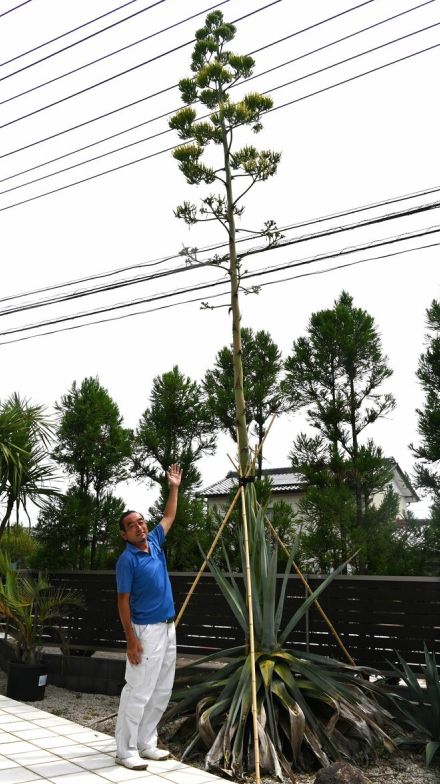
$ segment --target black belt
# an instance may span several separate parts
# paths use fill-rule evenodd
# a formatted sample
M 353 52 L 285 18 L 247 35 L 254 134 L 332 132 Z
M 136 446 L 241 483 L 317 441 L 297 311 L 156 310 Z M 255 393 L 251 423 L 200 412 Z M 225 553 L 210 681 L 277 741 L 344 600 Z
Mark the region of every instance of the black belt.
M 175 618 L 175 616 L 173 616 L 166 619 L 165 619 L 164 623 L 169 624 L 174 622 Z

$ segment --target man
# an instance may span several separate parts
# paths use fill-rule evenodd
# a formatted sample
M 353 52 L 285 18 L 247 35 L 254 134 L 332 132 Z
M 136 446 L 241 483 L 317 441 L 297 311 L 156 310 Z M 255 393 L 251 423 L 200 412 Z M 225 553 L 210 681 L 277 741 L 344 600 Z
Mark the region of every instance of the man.
M 116 763 L 133 770 L 143 770 L 147 768 L 147 759 L 160 760 L 169 758 L 169 751 L 157 748 L 157 725 L 169 701 L 174 679 L 176 656 L 176 643 L 174 622 L 174 603 L 163 548 L 166 536 L 175 519 L 179 486 L 181 482 L 182 470 L 174 463 L 167 472 L 169 494 L 161 522 L 149 534 L 147 524 L 142 515 L 131 510 L 124 513 L 119 522 L 121 536 L 127 542 L 126 547 L 116 563 L 116 574 L 118 597 L 118 609 L 127 642 L 126 684 L 122 690 L 115 734 L 117 746 Z

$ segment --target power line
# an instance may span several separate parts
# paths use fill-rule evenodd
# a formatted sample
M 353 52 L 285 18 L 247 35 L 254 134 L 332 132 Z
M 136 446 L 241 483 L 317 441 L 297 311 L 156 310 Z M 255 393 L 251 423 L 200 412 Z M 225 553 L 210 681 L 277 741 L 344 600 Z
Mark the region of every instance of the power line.
M 106 27 L 94 32 L 83 38 L 49 54 L 0 78 L 0 81 L 2 81 L 16 75 L 61 53 L 68 50 L 77 45 L 91 39 L 104 32 L 115 27 L 122 23 L 140 15 L 167 1 L 165 0 L 156 0 L 156 1 L 143 9 L 139 10 L 128 16 L 111 24 Z M 8 60 L 0 65 L 4 65 L 12 60 Z M 35 48 L 40 48 L 44 44 Z M 89 22 L 85 24 L 91 24 Z M 108 13 L 113 13 L 113 11 Z M 97 18 L 102 18 L 102 16 Z
M 21 4 L 15 6 L 4 12 L 0 13 L 0 17 L 6 16 L 7 15 L 12 12 L 17 10 L 32 1 L 30 0 L 24 0 L 24 2 L 20 3 Z
M 0 317 L 16 314 L 22 312 L 78 299 L 139 284 L 182 273 L 197 270 L 203 267 L 213 266 L 209 260 L 171 268 L 148 274 L 103 284 L 92 288 L 84 289 L 49 297 L 32 302 L 12 306 L 0 311 Z M 411 208 L 368 219 L 343 226 L 333 227 L 317 232 L 285 240 L 271 247 L 265 245 L 246 251 L 244 255 L 249 256 L 280 249 L 316 239 L 320 239 L 353 230 L 386 222 L 392 220 L 409 217 L 440 208 L 440 201 L 429 204 Z
M 142 262 L 80 278 L 75 279 L 0 298 L 0 303 L 38 294 L 109 277 L 133 270 L 156 266 L 181 257 L 182 253 L 178 252 L 160 258 Z M 348 216 L 404 201 L 440 192 L 440 186 L 388 198 L 387 199 L 369 203 L 335 213 L 328 214 L 294 223 L 280 228 L 280 232 L 289 231 Z M 198 249 L 198 253 L 209 253 L 227 246 L 228 242 L 213 244 Z M 237 243 L 246 242 L 261 235 L 255 231 L 251 237 L 237 238 Z
M 24 150 L 75 130 L 129 108 L 178 87 L 177 83 L 117 108 L 75 125 L 33 142 L 0 155 L 0 158 L 15 154 Z M 367 0 L 358 5 L 332 16 L 322 20 L 314 24 L 296 31 L 278 40 L 283 43 L 284 41 L 325 23 L 345 14 L 351 12 L 375 0 Z M 278 42 L 272 42 L 250 52 L 251 55 L 259 52 L 273 45 Z M 429 2 L 434 2 L 434 0 L 426 0 Z
M 0 212 L 8 210 L 53 194 L 98 178 L 99 177 L 115 172 L 157 156 L 171 151 L 181 145 L 177 144 L 149 154 L 109 169 L 62 186 L 53 189 L 43 193 L 0 208 Z M 266 114 L 285 108 L 289 106 L 348 83 L 370 74 L 384 69 L 390 66 L 407 60 L 419 55 L 435 49 L 440 46 L 440 43 L 438 43 L 401 57 L 394 60 L 338 82 L 282 104 L 267 110 Z
M 122 5 L 109 11 L 70 30 L 34 47 L 1 63 L 0 62 L 0 67 L 8 64 L 49 44 L 61 39 L 62 38 L 99 20 L 135 2 L 139 0 L 130 0 Z
M 355 75 L 328 86 L 320 89 L 308 94 L 284 103 L 268 110 L 268 113 L 294 104 L 302 101 L 306 99 L 326 92 L 337 87 L 347 84 L 369 74 L 382 70 L 390 66 L 407 60 L 419 55 L 435 49 L 440 46 L 440 42 L 433 45 L 414 52 L 410 54 L 368 70 L 360 74 Z
M 379 26 L 422 7 L 435 1 L 436 0 L 425 0 L 425 2 L 368 26 L 289 60 L 251 76 L 234 86 L 239 86 L 274 71 L 298 61 L 318 52 L 326 49 L 371 29 Z M 175 109 L 161 114 L 100 139 L 43 162 L 0 179 L 1 183 L 51 164 L 70 156 L 78 153 L 149 124 L 165 117 L 178 110 L 179 106 Z M 248 53 L 252 55 L 258 52 L 283 42 L 288 38 L 298 34 L 301 30 L 272 42 Z M 176 88 L 179 84 L 174 84 L 161 90 L 143 98 L 143 101 Z M 117 149 L 113 151 L 114 153 L 119 151 L 151 139 L 156 138 L 157 134 L 154 135 Z M 369 53 L 375 49 L 371 49 L 347 59 L 355 59 L 363 54 Z M 385 46 L 402 39 L 398 38 L 381 46 Z M 309 73 L 306 76 L 300 77 L 299 81 L 309 77 Z M 14 153 L 10 152 L 0 156 L 1 158 Z M 310 75 L 314 75 L 321 71 L 317 71 Z M 338 65 L 347 61 L 343 60 Z M 332 65 L 327 67 L 330 68 L 335 67 Z M 105 155 L 112 154 L 111 151 Z M 417 33 L 410 33 L 411 36 Z
M 160 306 L 132 313 L 121 314 L 113 317 L 103 319 L 99 319 L 81 324 L 77 324 L 32 335 L 28 335 L 7 341 L 0 342 L 0 346 L 26 341 L 59 333 L 79 329 L 90 326 L 95 326 L 104 323 L 121 320 L 158 311 L 196 302 L 200 302 L 204 300 L 204 296 Z M 394 252 L 352 262 L 325 269 L 303 273 L 283 279 L 279 281 L 267 281 L 259 285 L 261 288 L 278 282 L 284 282 L 313 275 L 324 274 L 341 269 L 341 268 L 353 266 L 370 261 L 389 258 L 405 253 L 409 253 L 434 247 L 439 246 L 440 242 L 437 242 L 426 245 Z M 224 296 L 229 292 L 221 292 L 221 293 L 209 295 L 210 300 Z
M 43 327 L 76 320 L 82 318 L 147 303 L 148 302 L 171 298 L 182 294 L 194 292 L 209 288 L 215 288 L 226 283 L 223 278 L 212 282 L 198 284 L 194 286 L 157 294 L 150 297 L 128 302 L 119 303 L 99 308 L 92 311 L 86 311 L 19 327 L 14 328 L 0 332 L 0 336 L 5 336 Z M 361 246 L 357 246 L 332 253 L 316 256 L 298 261 L 292 261 L 284 264 L 262 269 L 242 275 L 241 280 L 257 278 L 275 272 L 316 263 L 320 261 L 341 257 L 357 252 L 413 239 L 434 234 L 440 232 L 440 225 L 422 231 L 390 238 Z M 271 284 L 268 282 L 258 285 L 262 286 Z
M 71 70 L 25 90 L 15 95 L 1 101 L 0 104 L 4 104 L 35 91 L 39 89 L 80 71 L 90 66 L 100 62 L 108 58 L 124 51 L 138 44 L 146 41 L 172 29 L 209 11 L 230 2 L 230 0 L 223 0 L 201 11 L 196 13 L 146 36 L 109 53 Z M 10 74 L 0 79 L 1 81 L 14 74 Z
M 144 61 L 93 84 L 79 90 L 21 116 L 0 125 L 0 129 L 4 128 L 35 115 L 47 109 L 61 104 L 66 101 L 88 92 L 93 89 L 109 83 L 122 76 L 124 76 L 137 70 L 142 67 L 158 60 L 184 48 L 194 42 L 194 38 L 187 41 Z M 254 15 L 284 0 L 272 0 L 269 3 L 233 21 L 240 21 Z M 166 0 L 159 0 L 160 3 Z M 374 0 L 368 0 L 369 3 Z

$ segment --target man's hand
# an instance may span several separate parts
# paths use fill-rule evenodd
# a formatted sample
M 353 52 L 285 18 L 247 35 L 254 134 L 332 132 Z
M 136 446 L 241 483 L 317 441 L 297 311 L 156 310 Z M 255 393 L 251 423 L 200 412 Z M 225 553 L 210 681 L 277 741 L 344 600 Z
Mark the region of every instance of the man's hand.
M 132 665 L 136 665 L 140 663 L 143 649 L 140 640 L 136 637 L 127 643 L 127 657 L 129 661 Z
M 166 473 L 168 484 L 170 488 L 174 487 L 178 488 L 180 485 L 182 477 L 182 470 L 178 464 L 172 464 Z

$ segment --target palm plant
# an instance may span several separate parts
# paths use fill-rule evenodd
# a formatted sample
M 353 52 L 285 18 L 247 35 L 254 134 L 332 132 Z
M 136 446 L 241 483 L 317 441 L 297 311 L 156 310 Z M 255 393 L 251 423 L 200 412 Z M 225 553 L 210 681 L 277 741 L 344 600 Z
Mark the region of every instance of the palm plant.
M 27 515 L 27 502 L 30 501 L 39 506 L 46 497 L 56 494 L 56 488 L 52 485 L 56 478 L 56 472 L 47 458 L 53 428 L 42 406 L 32 405 L 15 393 L 2 404 L 0 415 L 0 439 L 1 437 L 1 424 L 4 423 L 6 441 L 0 453 L 0 493 L 4 496 L 5 511 L 0 524 L 0 538 L 9 521 L 15 505 L 18 516 L 20 505 Z
M 420 675 L 415 674 L 398 653 L 400 668 L 389 662 L 399 679 L 403 680 L 409 692 L 407 699 L 395 694 L 390 696 L 399 711 L 399 715 L 403 722 L 412 729 L 415 735 L 398 737 L 397 741 L 399 745 L 420 747 L 425 745 L 426 765 L 429 766 L 440 749 L 440 677 L 434 653 L 430 654 L 425 643 L 424 648 L 425 663 L 422 667 L 423 674 L 426 684 L 426 688 L 422 687 L 419 681 Z M 416 703 L 418 708 L 417 713 L 410 703 Z
M 281 778 L 283 773 L 294 780 L 292 769 L 306 769 L 344 758 L 354 761 L 364 761 L 378 740 L 390 750 L 395 748 L 385 729 L 392 717 L 374 698 L 380 687 L 369 681 L 372 670 L 348 665 L 327 657 L 297 651 L 286 647 L 287 640 L 313 602 L 346 564 L 339 566 L 302 604 L 283 626 L 283 612 L 288 578 L 293 558 L 292 554 L 286 567 L 278 600 L 277 595 L 277 552 L 266 535 L 263 510 L 256 505 L 254 488 L 246 487 L 246 501 L 250 535 L 251 572 L 256 661 L 258 723 L 261 768 Z M 185 688 L 174 691 L 174 703 L 167 713 L 165 721 L 177 716 L 186 716 L 189 723 L 193 722 L 193 734 L 184 752 L 184 757 L 200 744 L 207 749 L 206 768 L 240 776 L 253 762 L 251 723 L 251 666 L 247 640 L 249 623 L 244 594 L 235 576 L 223 574 L 212 561 L 209 567 L 246 638 L 245 645 L 209 655 L 196 664 L 233 657 L 231 661 L 203 676 L 191 674 L 191 665 L 178 673 L 187 679 Z M 243 541 L 240 545 L 243 559 Z
M 7 618 L 9 631 L 16 641 L 16 655 L 19 662 L 32 665 L 40 663 L 42 656 L 43 633 L 51 628 L 56 627 L 62 617 L 72 606 L 83 607 L 84 603 L 80 595 L 77 591 L 51 586 L 41 573 L 37 577 L 15 570 L 6 554 L 0 551 L 0 614 Z

